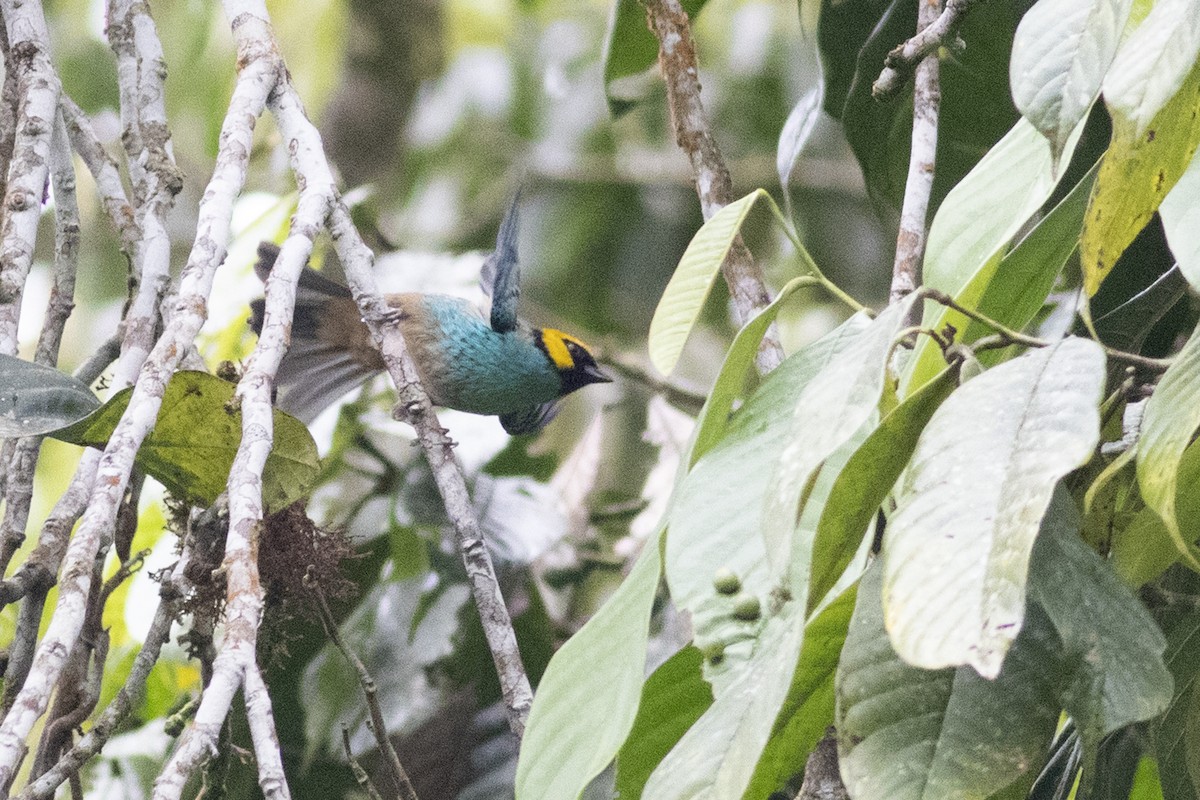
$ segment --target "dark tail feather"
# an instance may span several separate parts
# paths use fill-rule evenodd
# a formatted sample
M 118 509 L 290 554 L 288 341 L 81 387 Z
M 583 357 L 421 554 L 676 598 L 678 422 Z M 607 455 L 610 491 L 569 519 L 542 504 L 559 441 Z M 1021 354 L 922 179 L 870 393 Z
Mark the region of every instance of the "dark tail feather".
M 557 400 L 508 414 L 500 415 L 499 419 L 505 431 L 512 436 L 535 433 L 546 426 L 558 414 L 559 406 Z
M 378 364 L 362 362 L 345 342 L 335 336 L 332 341 L 321 338 L 323 314 L 341 312 L 347 303 L 352 304 L 351 294 L 347 288 L 306 267 L 300 277 L 292 326 L 292 340 L 288 351 L 281 363 L 276 378 L 276 406 L 306 423 L 312 422 L 321 411 L 379 370 Z M 280 252 L 276 245 L 264 241 L 259 246 L 255 272 L 265 282 Z M 265 299 L 251 301 L 250 327 L 257 334 L 261 334 L 265 313 Z M 355 308 L 347 311 L 351 318 L 357 319 Z

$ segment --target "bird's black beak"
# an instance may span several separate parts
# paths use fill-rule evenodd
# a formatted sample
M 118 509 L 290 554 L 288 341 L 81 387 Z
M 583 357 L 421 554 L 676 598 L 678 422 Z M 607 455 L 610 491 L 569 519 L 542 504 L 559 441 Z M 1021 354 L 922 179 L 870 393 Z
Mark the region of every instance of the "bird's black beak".
M 601 370 L 596 364 L 588 364 L 580 367 L 580 372 L 584 378 L 583 384 L 600 383 L 607 383 L 612 382 L 612 378 Z

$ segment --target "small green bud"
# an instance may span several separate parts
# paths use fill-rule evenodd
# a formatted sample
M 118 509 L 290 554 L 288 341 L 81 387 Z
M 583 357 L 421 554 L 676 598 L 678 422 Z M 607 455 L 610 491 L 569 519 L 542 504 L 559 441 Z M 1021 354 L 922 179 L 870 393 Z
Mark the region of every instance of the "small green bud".
M 757 596 L 743 592 L 736 597 L 734 606 L 733 615 L 738 620 L 750 622 L 758 620 L 761 615 L 761 603 Z
M 733 571 L 726 567 L 721 567 L 715 572 L 713 580 L 713 585 L 717 592 L 724 595 L 731 595 L 735 594 L 741 590 L 741 581 Z

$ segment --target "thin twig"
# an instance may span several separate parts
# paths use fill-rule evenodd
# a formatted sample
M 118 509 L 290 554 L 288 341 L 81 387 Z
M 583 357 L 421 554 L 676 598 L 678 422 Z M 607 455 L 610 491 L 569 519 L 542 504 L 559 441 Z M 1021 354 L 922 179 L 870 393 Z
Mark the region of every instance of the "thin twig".
M 601 364 L 619 373 L 627 379 L 642 385 L 657 394 L 661 395 L 671 405 L 690 414 L 697 414 L 707 400 L 706 394 L 701 388 L 687 385 L 683 381 L 662 379 L 657 373 L 634 358 L 616 351 L 602 353 L 597 357 Z
M 967 12 L 979 0 L 946 0 L 945 8 L 931 21 L 924 25 L 919 25 L 919 33 L 888 53 L 885 59 L 885 67 L 872 87 L 872 96 L 879 100 L 894 96 L 904 85 L 918 63 L 944 46 L 957 47 L 957 32 Z
M 646 0 L 649 26 L 660 42 L 659 63 L 666 82 L 668 102 L 678 144 L 690 160 L 704 219 L 709 219 L 734 199 L 731 175 L 713 134 L 702 103 L 697 60 L 688 17 L 678 0 Z M 769 304 L 771 297 L 760 272 L 739 234 L 721 268 L 733 302 L 735 320 L 740 327 Z M 772 326 L 761 341 L 756 361 L 760 373 L 766 374 L 780 364 L 784 357 L 776 328 Z
M 937 54 L 933 53 L 923 58 L 917 67 L 914 86 L 912 146 L 898 233 L 889 303 L 895 303 L 916 289 L 920 282 L 920 274 L 927 241 L 927 219 L 935 172 L 940 102 L 939 62 Z M 925 30 L 939 16 L 940 0 L 918 0 L 918 32 Z
M 1050 346 L 1057 342 L 1028 335 L 1013 329 L 975 310 L 965 307 L 943 292 L 927 287 L 922 287 L 921 292 L 922 297 L 932 300 L 996 331 L 994 336 L 984 337 L 970 344 L 971 349 L 977 351 L 1002 348 L 1014 345 L 1039 348 Z M 1174 359 L 1158 359 L 1124 351 L 1097 342 L 1103 349 L 1107 357 L 1153 372 L 1162 373 L 1172 365 Z
M 370 718 L 370 726 L 396 789 L 396 795 L 404 800 L 418 800 L 417 795 L 401 762 L 388 736 L 383 714 L 378 702 L 376 683 L 363 663 L 347 646 L 341 636 L 336 622 L 323 591 L 311 568 L 303 581 L 315 594 L 322 624 L 329 639 L 353 667 L 363 690 Z M 352 758 L 347 737 L 346 744 L 348 757 Z
M 344 751 L 349 765 L 357 783 L 371 800 L 382 800 L 381 795 L 371 782 L 367 773 L 354 757 L 351 748 L 349 728 L 344 722 L 342 728 L 342 738 Z

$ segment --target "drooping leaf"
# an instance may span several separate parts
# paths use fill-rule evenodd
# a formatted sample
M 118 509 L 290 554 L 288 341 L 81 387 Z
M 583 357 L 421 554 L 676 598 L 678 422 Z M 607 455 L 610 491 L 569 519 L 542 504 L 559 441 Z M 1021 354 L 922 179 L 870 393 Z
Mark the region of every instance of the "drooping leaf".
M 674 368 L 723 263 L 745 219 L 756 202 L 762 198 L 770 199 L 765 190 L 759 189 L 746 196 L 725 206 L 703 225 L 690 242 L 660 300 L 650 325 L 648 347 L 653 365 L 664 374 L 668 374 Z
M 1147 15 L 1122 44 L 1103 82 L 1105 100 L 1113 114 L 1133 123 L 1132 138 L 1139 138 L 1151 128 L 1157 115 L 1183 86 L 1200 55 L 1200 3 L 1195 0 L 1157 0 Z
M 603 607 L 554 655 L 539 685 L 522 744 L 515 783 L 517 800 L 569 800 L 579 797 L 590 781 L 614 759 L 634 724 L 642 691 L 650 615 L 661 572 L 658 536 L 650 538 L 629 575 Z
M 769 589 L 766 580 L 766 552 L 761 534 L 767 487 L 791 426 L 791 412 L 797 396 L 813 377 L 842 358 L 868 324 L 864 315 L 856 315 L 831 333 L 792 356 L 775 369 L 728 422 L 721 439 L 704 454 L 684 480 L 672 504 L 670 530 L 665 549 L 666 575 L 674 603 L 693 612 L 714 595 L 713 576 L 719 568 L 731 569 L 750 590 L 764 595 Z M 715 388 L 708 404 L 714 404 L 718 394 Z M 704 436 L 697 434 L 697 449 Z M 722 418 L 729 412 L 715 411 Z
M 1194 155 L 1187 170 L 1163 200 L 1159 210 L 1168 242 L 1183 274 L 1194 290 L 1200 291 L 1200 157 Z
M 809 612 L 829 591 L 850 562 L 876 514 L 907 463 L 922 430 L 940 404 L 957 385 L 957 374 L 947 369 L 942 375 L 929 382 L 889 413 L 852 456 L 841 472 L 824 506 L 814 543 L 808 600 Z
M 747 372 L 753 364 L 757 349 L 767 329 L 777 316 L 785 303 L 795 290 L 806 284 L 805 278 L 798 278 L 785 285 L 771 304 L 743 326 L 734 338 L 704 407 L 697 420 L 697 427 L 690 460 L 693 465 L 719 441 L 728 426 L 733 402 L 743 389 Z M 865 315 L 856 315 L 822 340 L 832 343 L 864 327 L 867 323 Z M 814 353 L 822 346 L 815 344 L 811 347 Z M 821 355 L 820 359 L 827 359 L 830 355 Z
M 86 384 L 54 368 L 30 362 L 11 356 L 0 354 L 0 439 L 40 435 L 68 426 L 87 416 L 99 406 L 100 402 Z
M 807 563 L 793 566 L 794 534 L 804 495 L 823 462 L 856 434 L 877 411 L 887 372 L 887 362 L 895 339 L 916 299 L 915 294 L 884 309 L 839 357 L 808 382 L 795 400 L 790 430 L 766 494 L 763 534 L 773 577 L 789 576 L 792 595 L 799 598 L 802 583 L 807 594 Z
M 1147 610 L 1109 567 L 1079 536 L 1079 517 L 1069 494 L 1060 489 L 1048 510 L 1034 549 L 1029 578 L 1029 597 L 1043 607 L 1063 643 L 1062 668 L 1056 670 L 1063 685 L 1060 690 L 1063 706 L 1074 721 L 1093 759 L 1104 736 L 1130 724 L 1154 718 L 1165 709 L 1172 695 L 1172 679 L 1162 659 L 1167 642 Z
M 1138 448 L 1137 473 L 1143 499 L 1161 517 L 1186 563 L 1194 569 L 1200 570 L 1200 551 L 1193 538 L 1195 530 L 1186 535 L 1177 514 L 1177 498 L 1180 464 L 1195 432 L 1200 426 L 1200 405 L 1195 402 L 1200 390 L 1200 329 L 1196 329 L 1160 381 L 1146 407 Z
M 210 374 L 196 371 L 181 371 L 172 375 L 163 396 L 155 427 L 143 442 L 137 457 L 137 465 L 179 497 L 201 505 L 210 505 L 226 488 L 229 472 L 241 440 L 242 414 L 233 405 L 235 385 Z M 308 495 L 320 471 L 316 445 L 305 424 L 276 409 L 273 413 L 273 446 L 263 471 L 263 500 L 268 511 L 276 511 Z M 54 438 L 83 446 L 104 447 L 128 405 L 132 388 L 118 393 L 92 414 L 67 428 L 53 432 Z
M 994 320 L 1015 329 L 1024 329 L 1043 307 L 1057 277 L 1075 250 L 1096 168 L 1092 169 L 1018 244 L 1001 259 L 987 259 L 954 298 L 959 305 L 976 310 Z M 922 339 L 918 343 L 906 380 L 907 391 L 913 391 L 939 372 L 946 363 L 940 349 L 934 342 Z M 926 323 L 939 332 L 949 325 L 958 331 L 957 341 L 969 343 L 994 332 L 991 328 L 948 308 L 943 308 L 937 317 L 927 316 Z M 978 354 L 985 364 L 998 363 L 998 350 Z
M 641 797 L 645 783 L 656 766 L 692 725 L 713 702 L 712 690 L 702 676 L 703 655 L 695 647 L 685 647 L 658 668 L 646 681 L 633 727 L 617 758 L 616 790 L 620 796 L 630 798 Z
M 1070 134 L 1084 118 L 1099 92 L 1103 79 L 1114 56 L 1129 14 L 1131 0 L 1041 0 L 1023 16 L 1014 38 L 1010 74 L 1014 99 L 1022 114 L 1050 141 L 1054 163 L 1059 163 Z
M 850 796 L 858 800 L 962 800 L 991 797 L 1010 786 L 1019 789 L 1035 776 L 1059 715 L 1052 671 L 1046 668 L 1055 656 L 1055 638 L 1048 621 L 1039 611 L 1018 637 L 996 680 L 987 680 L 969 667 L 931 671 L 909 665 L 896 654 L 884 626 L 880 597 L 883 570 L 878 562 L 864 575 L 837 674 L 837 725 L 841 774 Z
M 647 25 L 646 9 L 636 0 L 614 0 L 602 56 L 606 97 L 610 113 L 615 118 L 624 115 L 643 99 L 648 81 L 638 79 L 657 64 L 659 48 L 658 41 Z M 693 18 L 707 0 L 681 0 L 682 7 Z
M 1103 158 L 1090 201 L 1080 247 L 1085 289 L 1089 295 L 1094 295 L 1121 255 L 1144 227 L 1190 164 L 1200 139 L 1200 59 L 1195 59 L 1195 64 L 1177 91 L 1145 126 L 1114 107 L 1112 141 Z M 1115 61 L 1110 76 L 1118 69 Z
M 1105 357 L 1100 347 L 1090 340 L 1070 338 L 992 368 L 963 385 L 939 407 L 920 437 L 904 480 L 897 490 L 897 510 L 889 520 L 884 549 L 884 603 L 888 629 L 898 653 L 910 663 L 932 669 L 963 664 L 973 665 L 983 676 L 995 677 L 1022 625 L 1029 558 L 1039 526 L 1057 480 L 1089 459 L 1100 435 L 1098 406 L 1105 379 Z
M 1111 347 L 1132 352 L 1138 352 L 1145 338 L 1151 330 L 1174 306 L 1176 302 L 1186 294 L 1187 282 L 1176 265 L 1157 278 L 1153 283 L 1118 306 L 1093 320 L 1093 325 L 1099 339 Z
M 779 713 L 769 741 L 760 758 L 750 784 L 744 794 L 746 798 L 767 797 L 803 768 L 808 755 L 820 740 L 834 716 L 834 679 L 857 596 L 856 587 L 844 592 L 808 623 L 799 661 L 787 696 Z
M 790 113 L 780 133 L 776 158 L 776 166 L 781 186 L 786 197 L 790 197 L 789 186 L 797 164 L 821 116 L 822 89 L 818 85 L 800 98 Z

